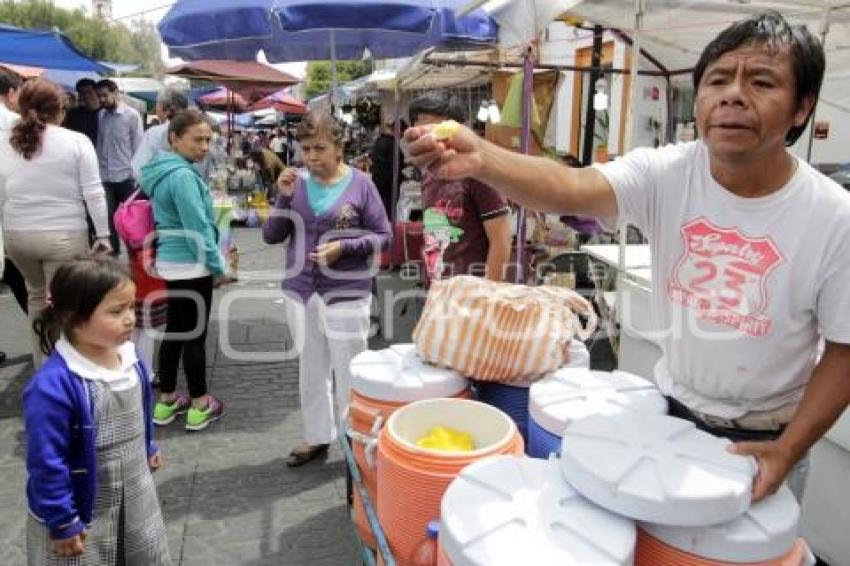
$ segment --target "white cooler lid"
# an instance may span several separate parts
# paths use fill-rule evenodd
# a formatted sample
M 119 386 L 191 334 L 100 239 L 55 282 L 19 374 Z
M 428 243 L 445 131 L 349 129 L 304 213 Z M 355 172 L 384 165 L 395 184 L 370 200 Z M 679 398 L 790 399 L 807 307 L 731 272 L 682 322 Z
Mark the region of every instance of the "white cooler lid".
M 580 368 L 564 368 L 554 372 L 534 384 L 530 389 L 529 412 L 532 419 L 540 426 L 556 436 L 561 436 L 566 425 L 576 420 L 592 415 L 614 416 L 625 410 L 632 410 L 654 414 L 665 414 L 668 408 L 665 398 L 651 382 L 630 373 L 617 370 L 612 372 L 598 371 Z
M 354 357 L 350 364 L 350 369 L 352 376 L 351 387 L 360 394 L 377 400 L 395 402 L 411 402 L 423 399 L 454 396 L 468 387 L 468 381 L 456 371 L 427 364 L 419 357 L 414 344 L 397 344 L 381 350 L 367 350 Z
M 561 449 L 562 470 L 565 477 L 579 492 L 601 506 L 631 518 L 656 523 L 681 526 L 700 526 L 727 522 L 740 515 L 749 507 L 752 483 L 757 467 L 754 459 L 729 453 L 726 449 L 730 442 L 699 430 L 689 421 L 668 416 L 631 412 L 623 412 L 615 417 L 595 415 L 571 423 L 564 431 Z
M 528 564 L 538 566 L 632 565 L 637 532 L 634 522 L 604 510 L 579 495 L 562 477 L 556 460 L 544 460 L 513 456 L 492 456 L 467 466 L 449 486 L 441 502 L 440 543 L 455 566 L 490 566 Z
M 783 556 L 791 550 L 797 539 L 800 508 L 790 489 L 784 484 L 777 493 L 753 505 L 741 516 L 729 522 L 705 527 L 679 527 L 665 526 L 642 522 L 641 527 L 655 538 L 673 547 L 704 558 L 718 561 L 750 563 L 774 560 Z

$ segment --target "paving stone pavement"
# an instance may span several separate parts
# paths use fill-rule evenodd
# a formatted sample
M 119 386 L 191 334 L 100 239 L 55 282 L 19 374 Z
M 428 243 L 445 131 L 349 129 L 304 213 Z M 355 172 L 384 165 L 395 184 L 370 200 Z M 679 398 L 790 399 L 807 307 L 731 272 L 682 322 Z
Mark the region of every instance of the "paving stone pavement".
M 217 292 L 208 349 L 210 391 L 225 401 L 226 417 L 203 432 L 187 433 L 176 423 L 155 431 L 167 463 L 155 476 L 175 565 L 203 565 L 348 565 L 360 562 L 356 540 L 345 501 L 344 458 L 335 445 L 325 461 L 290 470 L 283 463 L 290 448 L 300 441 L 301 421 L 298 407 L 297 360 L 254 361 L 259 352 L 282 352 L 288 343 L 281 305 L 274 302 L 280 279 L 281 249 L 262 245 L 258 230 L 238 229 L 236 237 L 241 251 L 240 282 Z M 20 395 L 32 371 L 25 319 L 8 293 L 0 296 L 0 347 L 10 358 L 0 369 L 0 566 L 25 565 L 25 475 Z M 220 343 L 225 334 L 235 355 Z M 219 307 L 230 302 L 230 308 L 220 312 Z M 410 330 L 404 328 L 392 341 Z

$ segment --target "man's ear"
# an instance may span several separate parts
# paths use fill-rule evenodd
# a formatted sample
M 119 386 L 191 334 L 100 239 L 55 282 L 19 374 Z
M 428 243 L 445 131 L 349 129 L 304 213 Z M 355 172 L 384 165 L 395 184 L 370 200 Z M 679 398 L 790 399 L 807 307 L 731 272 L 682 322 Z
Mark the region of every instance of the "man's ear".
M 804 125 L 812 112 L 816 101 L 817 100 L 815 95 L 808 95 L 800 102 L 793 116 L 793 123 L 796 128 Z

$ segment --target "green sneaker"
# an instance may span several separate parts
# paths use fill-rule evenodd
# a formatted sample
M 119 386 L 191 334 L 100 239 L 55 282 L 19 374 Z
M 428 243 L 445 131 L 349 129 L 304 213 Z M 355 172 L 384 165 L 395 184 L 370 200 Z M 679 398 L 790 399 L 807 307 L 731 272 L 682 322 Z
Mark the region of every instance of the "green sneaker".
M 167 425 L 174 421 L 177 415 L 185 413 L 189 409 L 191 402 L 187 395 L 178 393 L 173 401 L 170 403 L 159 401 L 155 404 L 153 414 L 153 419 L 154 424 L 162 426 Z
M 211 423 L 217 420 L 223 416 L 223 404 L 213 396 L 208 395 L 208 405 L 206 409 L 201 409 L 189 408 L 187 415 L 185 429 L 191 431 L 199 431 L 204 429 Z

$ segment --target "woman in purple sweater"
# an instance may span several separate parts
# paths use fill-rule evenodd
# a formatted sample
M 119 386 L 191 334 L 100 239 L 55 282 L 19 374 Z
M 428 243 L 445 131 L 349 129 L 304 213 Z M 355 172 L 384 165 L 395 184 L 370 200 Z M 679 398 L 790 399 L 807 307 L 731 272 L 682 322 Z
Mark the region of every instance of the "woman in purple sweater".
M 344 127 L 327 113 L 308 113 L 297 128 L 297 139 L 303 151 L 306 170 L 285 169 L 277 181 L 278 192 L 273 211 L 263 229 L 264 241 L 270 244 L 285 242 L 285 268 L 283 284 L 286 319 L 299 354 L 299 388 L 305 441 L 292 450 L 285 462 L 291 467 L 300 466 L 325 453 L 337 434 L 337 423 L 344 423 L 347 416 L 351 359 L 367 347 L 372 280 L 377 265 L 372 258 L 390 244 L 391 230 L 384 207 L 375 186 L 367 175 L 342 163 Z M 334 388 L 336 392 L 336 419 L 334 415 Z

